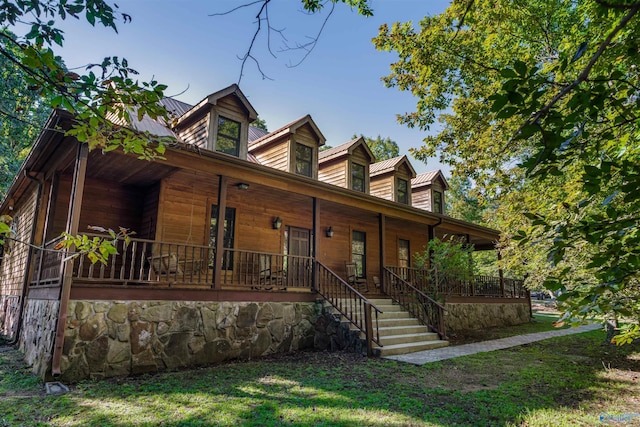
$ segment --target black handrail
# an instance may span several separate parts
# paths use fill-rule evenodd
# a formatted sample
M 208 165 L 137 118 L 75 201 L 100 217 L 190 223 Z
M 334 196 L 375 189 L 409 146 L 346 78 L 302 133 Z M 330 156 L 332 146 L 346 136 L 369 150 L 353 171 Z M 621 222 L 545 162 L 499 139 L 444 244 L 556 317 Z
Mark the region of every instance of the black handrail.
M 379 314 L 384 313 L 354 288 L 319 261 L 315 261 L 318 268 L 318 282 L 316 285 L 316 291 L 348 320 L 352 324 L 359 330 L 365 334 L 367 341 L 367 351 L 370 356 L 372 353 L 372 342 L 382 347 L 379 332 Z
M 385 266 L 384 270 L 383 291 L 388 295 L 402 307 L 428 327 L 439 335 L 441 339 L 447 340 L 444 316 L 445 307 L 408 282 Z

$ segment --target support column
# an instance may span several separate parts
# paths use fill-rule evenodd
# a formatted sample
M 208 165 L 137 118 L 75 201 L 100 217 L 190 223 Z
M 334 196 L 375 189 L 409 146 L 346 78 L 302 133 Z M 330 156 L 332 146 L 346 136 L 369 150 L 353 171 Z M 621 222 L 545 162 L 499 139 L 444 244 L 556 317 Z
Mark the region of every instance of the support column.
M 320 250 L 320 215 L 319 202 L 317 198 L 313 197 L 313 242 L 312 255 L 314 260 L 313 265 L 312 288 L 314 291 L 318 289 L 319 283 L 319 267 L 317 263 L 319 258 Z
M 380 272 L 380 279 L 381 291 L 385 292 L 386 286 L 384 279 L 385 275 L 386 258 L 385 254 L 386 242 L 386 216 L 383 214 L 379 214 L 379 236 L 380 248 L 379 252 Z
M 505 286 L 503 270 L 502 271 L 501 265 L 498 270 L 501 293 L 502 297 L 505 297 Z M 499 265 L 502 259 L 501 252 L 500 250 L 497 250 L 497 257 Z
M 74 236 L 78 234 L 79 222 L 82 204 L 88 156 L 88 145 L 84 143 L 79 143 L 74 170 L 74 174 L 69 204 L 68 215 L 66 226 L 66 232 Z M 58 316 L 52 361 L 52 375 L 58 375 L 61 373 L 60 366 L 66 326 L 68 303 L 71 289 L 74 259 L 70 257 L 63 266 L 62 283 Z M 72 246 L 71 251 L 76 250 Z
M 219 288 L 222 283 L 222 268 L 224 256 L 224 225 L 226 213 L 227 193 L 227 177 L 220 175 L 219 177 L 218 192 L 218 213 L 217 217 L 215 259 L 213 288 Z

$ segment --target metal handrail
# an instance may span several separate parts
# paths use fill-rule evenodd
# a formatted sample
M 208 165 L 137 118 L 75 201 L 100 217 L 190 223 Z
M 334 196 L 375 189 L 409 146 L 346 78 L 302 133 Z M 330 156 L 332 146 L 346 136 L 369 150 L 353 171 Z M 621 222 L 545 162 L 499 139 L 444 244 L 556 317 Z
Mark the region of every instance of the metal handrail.
M 439 335 L 441 339 L 447 339 L 444 317 L 445 307 L 408 282 L 404 279 L 385 266 L 384 270 L 383 291 L 412 315 Z
M 353 325 L 359 330 L 365 334 L 367 342 L 367 351 L 370 356 L 372 353 L 372 342 L 382 347 L 379 332 L 379 315 L 384 312 L 344 280 L 319 261 L 315 261 L 318 268 L 318 282 L 316 285 L 316 291 L 337 310 Z

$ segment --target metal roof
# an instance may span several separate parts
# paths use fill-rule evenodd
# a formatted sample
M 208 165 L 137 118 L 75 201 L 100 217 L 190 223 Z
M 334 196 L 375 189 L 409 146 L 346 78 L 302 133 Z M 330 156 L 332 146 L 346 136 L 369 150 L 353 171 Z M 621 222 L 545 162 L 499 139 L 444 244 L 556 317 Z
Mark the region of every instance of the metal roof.
M 440 177 L 444 183 L 445 189 L 448 188 L 448 183 L 439 169 L 429 171 L 416 176 L 416 177 L 411 180 L 411 184 L 412 188 L 414 188 L 426 185 L 431 185 L 436 178 Z
M 391 159 L 384 160 L 380 162 L 374 163 L 370 165 L 370 175 L 371 177 L 379 175 L 390 172 L 396 171 L 401 163 L 405 162 L 410 170 L 411 175 L 415 178 L 416 174 L 415 171 L 405 154 Z
M 270 132 L 253 126 L 249 126 L 248 133 L 248 139 L 249 143 L 262 137 L 268 134 Z

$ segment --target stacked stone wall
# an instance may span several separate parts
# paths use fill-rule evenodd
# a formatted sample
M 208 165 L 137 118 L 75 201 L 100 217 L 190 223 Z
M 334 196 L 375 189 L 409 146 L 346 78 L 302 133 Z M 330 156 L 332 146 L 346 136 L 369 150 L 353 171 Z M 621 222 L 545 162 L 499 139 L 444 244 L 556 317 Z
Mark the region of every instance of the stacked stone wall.
M 320 309 L 316 303 L 195 302 L 161 301 L 70 301 L 62 360 L 62 380 L 73 382 L 87 378 L 98 378 L 155 372 L 208 364 L 230 359 L 247 359 L 274 353 L 294 351 L 313 347 L 316 320 Z
M 321 314 L 316 321 L 314 346 L 316 350 L 335 352 L 340 351 L 360 353 L 366 355 L 367 350 L 366 339 L 360 337 L 360 331 L 350 329 L 350 323 L 345 321 L 341 321 L 341 315 L 335 313 L 334 309 L 330 306 L 323 306 Z
M 44 378 L 51 368 L 51 360 L 56 329 L 59 306 L 59 301 L 55 300 L 49 300 L 27 299 L 23 313 L 22 327 L 20 335 L 19 346 L 24 355 L 25 362 L 32 367 L 33 373 Z
M 528 301 L 525 303 L 445 303 L 445 322 L 447 331 L 478 329 L 493 327 L 516 325 L 530 322 L 531 319 Z

